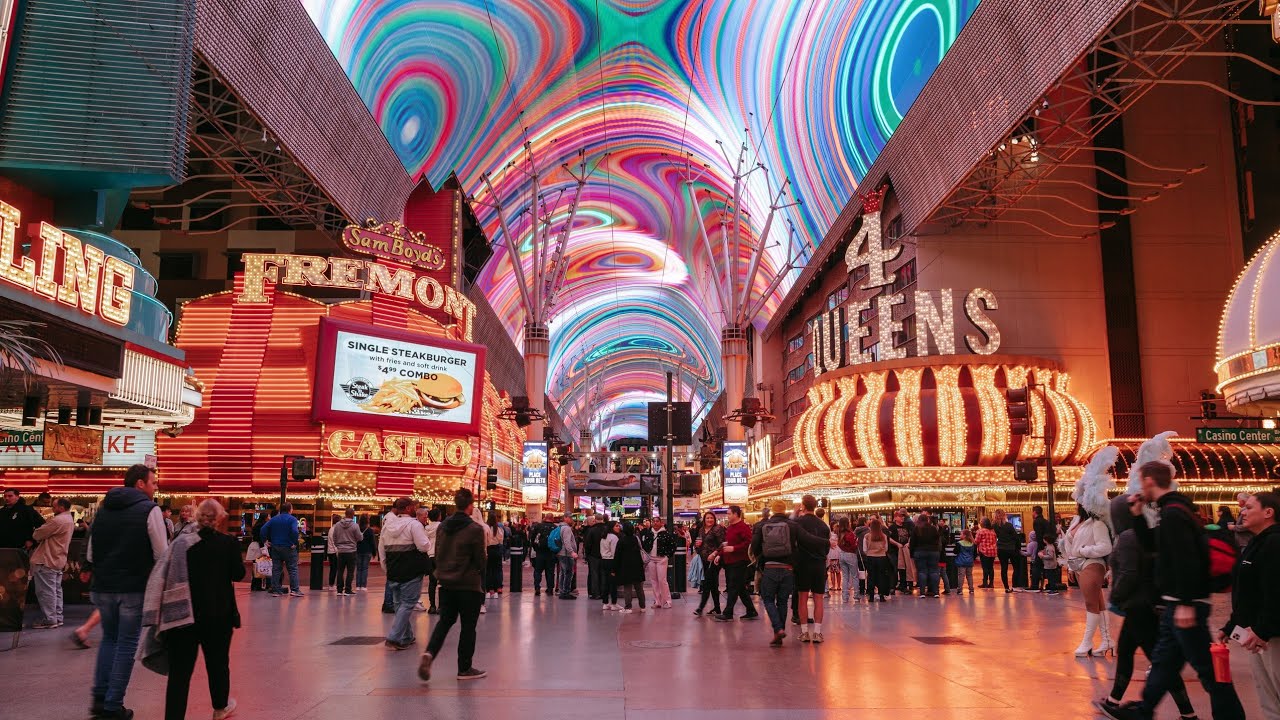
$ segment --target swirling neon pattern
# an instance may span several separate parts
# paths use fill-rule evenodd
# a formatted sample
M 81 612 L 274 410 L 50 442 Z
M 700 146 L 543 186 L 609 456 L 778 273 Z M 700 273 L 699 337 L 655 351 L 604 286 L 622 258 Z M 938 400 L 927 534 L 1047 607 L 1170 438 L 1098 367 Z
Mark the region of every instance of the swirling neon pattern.
M 575 161 L 581 149 L 599 169 L 588 186 L 569 242 L 570 270 L 553 319 L 548 391 L 574 428 L 589 427 L 600 441 L 645 434 L 644 402 L 662 398 L 665 371 L 682 367 L 685 378 L 696 377 L 694 407 L 708 407 L 722 389 L 718 336 L 725 315 L 714 294 L 694 212 L 703 213 L 720 258 L 718 232 L 734 174 L 717 140 L 734 156 L 745 139 L 751 160 L 768 168 L 751 176 L 744 197 L 744 238 L 753 243 L 768 212 L 768 192 L 787 177 L 802 204 L 785 212 L 797 231 L 789 240 L 783 222 L 775 220 L 752 292 L 756 298 L 785 266 L 788 242 L 793 256 L 803 261 L 833 221 L 973 11 L 978 0 L 430 0 L 302 0 L 407 169 L 437 187 L 454 173 L 468 193 L 480 192 L 482 174 L 492 172 L 496 191 L 508 208 L 529 206 L 528 177 L 508 164 L 521 159 L 527 141 L 544 172 Z M 510 257 L 500 252 L 479 277 L 487 296 L 518 342 L 524 321 Z M 530 215 L 511 219 L 527 272 L 531 266 Z M 707 170 L 698 183 L 698 208 L 684 194 L 684 158 Z M 474 207 L 490 238 L 502 242 L 500 224 L 491 208 Z M 793 270 L 765 303 L 762 318 L 768 318 L 797 273 Z M 542 189 L 570 188 L 569 176 L 550 170 Z

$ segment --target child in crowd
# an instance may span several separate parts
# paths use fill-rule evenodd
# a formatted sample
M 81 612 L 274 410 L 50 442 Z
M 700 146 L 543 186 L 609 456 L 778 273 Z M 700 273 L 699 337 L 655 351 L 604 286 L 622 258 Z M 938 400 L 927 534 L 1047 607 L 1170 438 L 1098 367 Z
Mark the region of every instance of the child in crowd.
M 973 567 L 976 559 L 977 549 L 973 537 L 973 532 L 966 528 L 962 533 L 961 540 L 956 544 L 955 555 L 955 564 L 957 568 L 958 578 L 956 592 L 959 596 L 967 580 L 969 594 L 974 594 L 973 575 Z
M 1041 592 L 1043 583 L 1042 572 L 1042 564 L 1038 554 L 1039 550 L 1039 545 L 1036 532 L 1032 531 L 1029 535 L 1028 540 L 1025 547 L 1022 551 L 1022 555 L 1028 558 L 1030 566 L 1030 580 L 1029 591 L 1034 592 Z
M 1038 552 L 1038 557 L 1042 564 L 1047 587 L 1045 591 L 1048 595 L 1058 595 L 1061 587 L 1061 568 L 1059 562 L 1059 553 L 1056 544 L 1056 536 L 1049 534 L 1045 539 L 1043 545 Z

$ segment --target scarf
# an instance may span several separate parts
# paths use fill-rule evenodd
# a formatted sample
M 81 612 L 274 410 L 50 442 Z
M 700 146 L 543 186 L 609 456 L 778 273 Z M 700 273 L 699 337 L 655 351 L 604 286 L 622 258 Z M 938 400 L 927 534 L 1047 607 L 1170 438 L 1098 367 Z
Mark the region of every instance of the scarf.
M 174 539 L 153 568 L 147 582 L 142 615 L 142 635 L 136 658 L 147 668 L 161 675 L 168 675 L 169 661 L 162 634 L 169 630 L 194 624 L 194 615 L 191 600 L 187 560 L 187 551 L 202 539 L 191 525 Z

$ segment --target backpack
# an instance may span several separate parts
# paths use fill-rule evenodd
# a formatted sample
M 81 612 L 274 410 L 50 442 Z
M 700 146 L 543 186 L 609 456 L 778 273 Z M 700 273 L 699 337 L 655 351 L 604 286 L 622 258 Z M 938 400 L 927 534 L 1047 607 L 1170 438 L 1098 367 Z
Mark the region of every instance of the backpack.
M 1230 592 L 1233 572 L 1239 556 L 1239 549 L 1230 533 L 1219 526 L 1210 529 L 1202 516 L 1183 503 L 1169 503 L 1179 508 L 1189 516 L 1206 538 L 1209 562 L 1209 585 L 1211 593 L 1223 593 Z
M 546 537 L 546 541 L 547 549 L 553 553 L 559 553 L 562 548 L 562 544 L 560 534 L 563 526 L 556 526 Z
M 783 522 L 766 522 L 762 528 L 762 558 L 770 558 L 791 557 L 793 548 L 790 523 L 783 520 Z

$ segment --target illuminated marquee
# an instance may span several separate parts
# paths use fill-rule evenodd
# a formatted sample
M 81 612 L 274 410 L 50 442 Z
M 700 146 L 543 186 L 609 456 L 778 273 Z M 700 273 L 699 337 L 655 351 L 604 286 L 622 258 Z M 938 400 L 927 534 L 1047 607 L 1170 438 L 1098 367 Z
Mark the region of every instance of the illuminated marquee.
M 130 318 L 135 271 L 131 265 L 45 222 L 39 223 L 39 252 L 29 257 L 19 253 L 17 230 L 21 221 L 21 212 L 0 200 L 0 281 L 18 287 L 119 326 L 125 326 Z
M 363 226 L 355 225 L 346 226 L 342 234 L 343 244 L 352 251 L 399 263 L 406 263 L 427 271 L 439 271 L 445 268 L 447 261 L 445 253 L 442 249 L 427 242 L 425 233 L 412 231 L 399 222 L 380 223 L 368 218 Z
M 410 464 L 466 467 L 471 461 L 471 446 L 469 440 L 464 438 L 442 438 L 412 435 L 382 434 L 375 432 L 362 432 L 357 439 L 356 431 L 341 430 L 329 433 L 325 440 L 325 448 L 329 456 L 339 460 L 351 460 L 372 462 L 390 462 Z
M 245 265 L 244 290 L 235 300 L 242 304 L 262 304 L 270 302 L 265 291 L 266 283 L 359 290 L 415 301 L 426 309 L 444 312 L 460 325 L 462 339 L 471 341 L 476 308 L 472 302 L 454 288 L 428 275 L 422 275 L 410 269 L 369 260 L 285 254 L 244 254 L 243 259 Z

